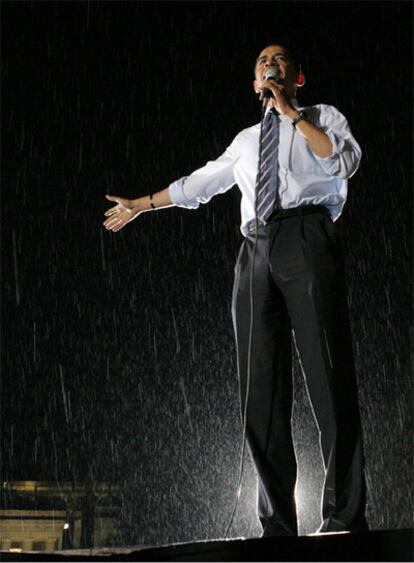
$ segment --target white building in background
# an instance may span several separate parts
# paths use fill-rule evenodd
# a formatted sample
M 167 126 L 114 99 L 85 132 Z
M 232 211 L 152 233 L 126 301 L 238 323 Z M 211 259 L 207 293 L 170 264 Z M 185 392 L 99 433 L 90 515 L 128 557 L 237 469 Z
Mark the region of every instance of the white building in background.
M 55 551 L 64 549 L 112 546 L 116 544 L 119 530 L 118 520 L 121 503 L 118 496 L 120 488 L 103 483 L 91 483 L 79 485 L 73 485 L 69 483 L 53 483 L 34 481 L 21 481 L 17 482 L 2 482 L 1 487 L 0 524 L 0 551 Z
M 28 510 L 10 510 L 0 509 L 0 549 L 3 551 L 55 551 L 63 549 L 63 536 L 65 532 L 66 516 L 66 511 Z M 75 520 L 74 533 L 74 545 L 80 545 L 80 516 Z

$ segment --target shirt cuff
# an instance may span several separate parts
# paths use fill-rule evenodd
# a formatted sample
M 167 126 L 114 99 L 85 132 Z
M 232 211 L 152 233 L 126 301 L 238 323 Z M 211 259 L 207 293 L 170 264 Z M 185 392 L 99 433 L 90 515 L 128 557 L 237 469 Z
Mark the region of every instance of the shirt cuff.
M 339 138 L 331 131 L 324 131 L 329 138 L 332 144 L 332 154 L 326 157 L 322 157 L 315 154 L 317 160 L 325 172 L 330 175 L 335 175 L 339 173 L 340 167 L 340 160 L 339 156 L 343 149 L 344 149 L 345 143 L 344 139 Z
M 194 209 L 198 208 L 200 204 L 197 200 L 191 200 L 186 197 L 184 193 L 184 184 L 188 177 L 186 176 L 174 182 L 169 185 L 169 195 L 171 200 L 176 206 Z

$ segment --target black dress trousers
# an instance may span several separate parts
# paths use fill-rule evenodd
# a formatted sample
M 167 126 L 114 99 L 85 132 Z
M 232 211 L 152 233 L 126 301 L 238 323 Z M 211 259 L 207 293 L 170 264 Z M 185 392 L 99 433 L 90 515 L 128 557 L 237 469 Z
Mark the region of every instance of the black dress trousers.
M 313 413 L 319 432 L 325 475 L 321 505 L 322 531 L 366 529 L 365 512 L 366 492 L 358 399 L 344 277 L 344 268 L 338 229 L 325 208 L 319 205 L 278 211 L 268 224 L 258 228 L 253 281 L 253 313 L 251 370 L 247 411 L 247 438 L 258 476 L 258 514 L 266 535 L 297 535 L 297 518 L 294 491 L 297 475 L 297 466 L 291 430 L 292 398 L 292 348 L 296 346 Z M 255 236 L 254 228 L 242 243 L 235 269 L 232 310 L 236 339 L 242 415 L 246 398 L 248 366 L 248 346 L 251 317 L 250 278 Z

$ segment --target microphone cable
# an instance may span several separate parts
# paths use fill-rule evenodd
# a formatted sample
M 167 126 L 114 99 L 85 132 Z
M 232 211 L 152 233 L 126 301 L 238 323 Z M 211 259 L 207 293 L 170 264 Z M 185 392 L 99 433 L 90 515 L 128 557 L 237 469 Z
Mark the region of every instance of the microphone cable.
M 254 269 L 258 238 L 258 226 L 259 224 L 257 214 L 257 193 L 260 186 L 260 173 L 262 161 L 262 135 L 266 104 L 264 99 L 262 107 L 260 128 L 259 151 L 258 178 L 256 182 L 255 201 L 255 236 L 250 270 L 249 283 L 250 309 L 250 316 L 247 361 L 247 372 L 245 398 L 243 410 L 243 425 L 242 444 L 240 457 L 239 476 L 236 498 L 230 519 L 224 537 L 226 539 L 231 528 L 240 498 L 244 464 L 244 457 L 246 445 L 247 417 L 247 411 L 250 388 L 252 355 L 251 357 L 254 319 L 254 296 L 253 291 Z

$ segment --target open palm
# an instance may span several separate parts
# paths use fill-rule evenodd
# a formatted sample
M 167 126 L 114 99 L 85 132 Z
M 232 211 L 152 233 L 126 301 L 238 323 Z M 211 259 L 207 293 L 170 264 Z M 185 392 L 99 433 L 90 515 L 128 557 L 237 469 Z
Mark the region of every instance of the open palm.
M 105 212 L 105 216 L 108 217 L 103 224 L 107 230 L 111 230 L 112 232 L 116 232 L 123 228 L 126 224 L 134 219 L 138 214 L 138 210 L 133 207 L 131 200 L 117 196 L 108 195 L 104 196 L 110 201 L 116 202 L 117 204 Z

